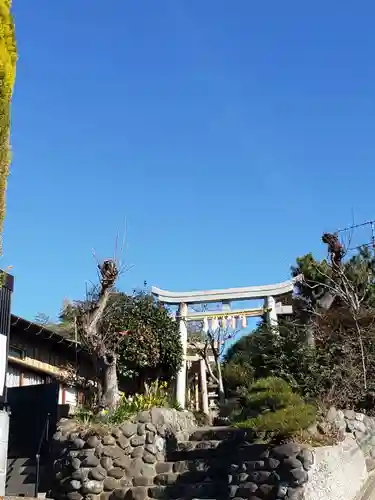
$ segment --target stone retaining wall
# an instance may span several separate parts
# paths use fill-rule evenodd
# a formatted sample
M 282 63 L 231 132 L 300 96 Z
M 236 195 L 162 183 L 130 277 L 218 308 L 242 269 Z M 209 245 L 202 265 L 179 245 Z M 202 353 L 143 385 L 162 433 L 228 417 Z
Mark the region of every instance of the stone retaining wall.
M 196 430 L 192 413 L 161 409 L 140 412 L 133 422 L 126 422 L 114 428 L 83 428 L 75 421 L 68 419 L 62 420 L 54 437 L 54 473 L 56 478 L 53 490 L 49 496 L 58 500 L 138 500 L 170 498 L 217 498 L 217 490 L 228 492 L 228 498 L 260 500 L 308 500 L 329 499 L 352 500 L 367 478 L 367 472 L 375 468 L 375 419 L 348 410 L 340 411 L 333 408 L 327 413 L 326 422 L 319 425 L 328 431 L 334 427 L 341 433 L 343 441 L 337 445 L 313 449 L 294 443 L 289 443 L 276 446 L 253 444 L 247 442 L 246 435 L 234 429 L 210 429 Z
M 290 443 L 274 447 L 267 447 L 259 445 L 248 445 L 247 452 L 258 455 L 258 460 L 253 456 L 251 460 L 247 458 L 241 458 L 230 466 L 231 471 L 228 477 L 230 498 L 243 499 L 280 499 L 297 500 L 303 497 L 303 485 L 308 481 L 308 473 L 314 462 L 314 457 L 312 451 L 295 443 Z M 242 451 L 246 451 L 245 447 Z
M 353 435 L 358 445 L 365 457 L 366 461 L 367 470 L 371 471 L 375 469 L 375 418 L 364 415 L 353 410 L 336 410 L 333 406 L 328 412 L 326 418 L 328 425 L 334 425 L 342 434 L 343 439 L 347 433 Z
M 228 435 L 198 436 L 192 432 L 194 423 L 192 415 L 187 412 L 155 409 L 149 412 L 141 412 L 133 422 L 127 422 L 110 430 L 80 430 L 79 425 L 72 420 L 62 421 L 54 438 L 55 448 L 55 485 L 50 496 L 59 500 L 139 500 L 169 498 L 202 498 L 201 493 L 210 498 L 216 498 L 217 490 L 230 498 L 259 500 L 284 499 L 295 500 L 300 498 L 302 487 L 308 479 L 307 472 L 313 464 L 313 453 L 308 449 L 293 443 L 275 446 L 253 444 L 246 442 L 246 436 L 230 429 Z
M 164 463 L 168 440 L 185 438 L 186 434 L 194 425 L 194 417 L 188 412 L 177 412 L 176 410 L 152 409 L 153 410 L 140 412 L 134 422 L 126 422 L 118 427 L 110 429 L 102 428 L 81 429 L 82 426 L 73 420 L 66 419 L 61 421 L 55 434 L 53 447 L 55 483 L 51 496 L 54 498 L 70 500 L 93 499 L 93 496 L 100 495 L 100 500 L 105 500 L 109 497 L 123 499 L 131 486 L 131 499 L 142 500 L 147 496 L 147 487 L 154 484 L 154 479 L 157 474 L 157 463 Z

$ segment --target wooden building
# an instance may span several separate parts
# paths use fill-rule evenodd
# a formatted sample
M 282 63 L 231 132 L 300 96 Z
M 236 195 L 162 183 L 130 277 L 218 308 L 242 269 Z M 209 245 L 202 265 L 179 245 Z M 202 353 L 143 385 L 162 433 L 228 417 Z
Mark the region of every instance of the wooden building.
M 56 333 L 45 327 L 11 314 L 8 362 L 6 377 L 6 384 L 7 388 L 48 383 L 54 381 L 58 381 L 60 385 L 59 398 L 59 404 L 75 406 L 83 400 L 84 394 L 83 387 L 71 375 L 75 370 L 79 377 L 88 378 L 91 371 L 90 359 L 86 353 L 75 340 L 62 333 Z

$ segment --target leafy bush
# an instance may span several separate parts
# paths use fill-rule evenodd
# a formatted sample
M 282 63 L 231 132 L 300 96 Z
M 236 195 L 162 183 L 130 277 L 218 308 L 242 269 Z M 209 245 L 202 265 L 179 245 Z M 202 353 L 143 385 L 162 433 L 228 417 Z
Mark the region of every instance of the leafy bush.
M 279 321 L 279 336 L 269 331 L 265 325 L 260 325 L 256 331 L 241 339 L 228 350 L 224 365 L 229 365 L 233 362 L 247 364 L 253 367 L 254 379 L 269 377 L 278 377 L 284 379 L 298 393 L 308 400 L 315 400 L 327 407 L 334 405 L 339 408 L 352 408 L 358 411 L 364 411 L 370 415 L 374 413 L 375 405 L 375 330 L 372 318 L 369 314 L 360 318 L 363 345 L 366 356 L 367 378 L 368 382 L 367 391 L 363 386 L 361 351 L 357 332 L 351 323 L 350 318 L 345 310 L 336 307 L 320 317 L 318 326 L 315 330 L 315 347 L 307 346 L 303 336 L 304 332 L 300 325 Z
M 309 371 L 309 363 L 311 355 L 309 348 L 301 341 L 300 331 L 288 324 L 283 324 L 280 320 L 279 329 L 279 336 L 269 330 L 266 324 L 262 324 L 253 332 L 248 335 L 241 338 L 237 343 L 233 344 L 226 354 L 224 363 L 224 367 L 234 362 L 252 368 L 254 380 L 267 377 L 277 377 L 282 378 L 288 382 L 294 389 L 300 389 L 304 394 L 308 394 L 310 387 L 306 387 L 306 380 L 310 380 L 306 376 Z
M 183 353 L 178 324 L 170 315 L 166 307 L 151 295 L 143 291 L 135 292 L 131 295 L 120 292 L 111 293 L 100 327 L 102 331 L 116 331 L 122 334 L 118 363 L 118 371 L 120 376 L 136 391 L 141 392 L 144 383 L 161 378 L 168 381 L 177 374 L 181 366 Z M 78 303 L 65 305 L 60 316 L 60 323 L 53 328 L 72 336 L 74 335 L 74 323 Z
M 289 436 L 298 431 L 304 430 L 311 426 L 316 421 L 316 410 L 314 406 L 303 403 L 296 406 L 289 406 L 278 410 L 274 412 L 270 411 L 248 420 L 234 424 L 236 427 L 250 429 L 257 433 L 269 433 L 280 436 Z
M 117 407 L 111 411 L 107 410 L 98 414 L 92 409 L 88 407 L 78 407 L 75 413 L 75 418 L 84 424 L 95 423 L 114 424 L 118 424 L 131 419 L 138 413 L 144 410 L 148 410 L 154 407 L 163 407 L 179 409 L 178 405 L 172 397 L 167 382 L 156 380 L 147 386 L 145 394 L 136 394 L 133 396 L 122 395 L 121 399 Z
M 88 425 L 96 420 L 96 414 L 91 407 L 83 405 L 82 405 L 75 407 L 74 414 L 74 418 L 79 422 L 85 425 Z
M 242 387 L 239 393 L 244 402 L 244 408 L 247 413 L 256 415 L 268 411 L 272 411 L 274 412 L 287 406 L 295 406 L 303 402 L 302 398 L 297 394 L 293 392 L 289 384 L 283 379 L 275 377 L 268 377 L 255 382 L 248 387 Z
M 253 380 L 254 374 L 254 368 L 248 363 L 242 363 L 241 360 L 232 359 L 231 361 L 224 364 L 222 368 L 222 373 L 224 385 L 227 395 L 237 390 L 238 387 L 244 386 L 249 384 Z
M 243 387 L 240 392 L 240 397 L 242 404 L 242 409 L 231 417 L 236 427 L 250 429 L 256 433 L 265 433 L 280 436 L 288 436 L 293 433 L 309 427 L 315 422 L 317 410 L 313 405 L 306 404 L 300 395 L 293 392 L 291 387 L 285 380 L 275 377 L 270 377 L 261 379 L 247 387 Z
M 112 311 L 113 317 L 112 321 L 116 321 L 119 330 L 128 332 L 121 346 L 119 368 L 121 375 L 127 378 L 136 379 L 141 383 L 160 378 L 168 380 L 174 377 L 179 370 L 182 363 L 182 346 L 177 322 L 171 317 L 167 309 L 150 295 L 142 291 L 131 296 L 119 293 L 114 300 Z

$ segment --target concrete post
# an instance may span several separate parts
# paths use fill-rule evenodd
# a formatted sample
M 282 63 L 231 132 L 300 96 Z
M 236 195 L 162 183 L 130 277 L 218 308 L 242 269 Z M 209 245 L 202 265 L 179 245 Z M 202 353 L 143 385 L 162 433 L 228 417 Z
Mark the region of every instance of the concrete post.
M 183 352 L 183 356 L 182 365 L 180 370 L 177 376 L 176 393 L 176 399 L 179 405 L 184 410 L 186 406 L 186 377 L 187 373 L 186 364 L 187 338 L 187 323 L 186 319 L 187 313 L 188 308 L 186 304 L 180 303 L 177 319 L 179 322 L 179 329 Z
M 267 298 L 266 296 L 264 306 L 267 311 L 266 315 L 268 324 L 275 332 L 276 333 L 278 333 L 278 318 L 276 308 L 276 304 L 275 300 L 272 296 L 268 296 Z
M 7 469 L 7 456 L 8 446 L 9 424 L 9 415 L 7 410 L 0 410 L 0 498 L 5 496 L 6 479 Z
M 201 386 L 202 406 L 202 410 L 207 416 L 209 413 L 208 392 L 207 384 L 206 369 L 205 361 L 202 358 L 200 361 L 200 376 Z
M 9 436 L 9 415 L 7 401 L 7 396 L 6 379 L 8 355 L 9 343 L 8 338 L 10 333 L 11 309 L 11 299 L 14 283 L 14 277 L 0 270 L 0 276 L 1 280 L 0 289 L 0 498 L 5 496 L 5 491 L 7 468 L 8 438 Z

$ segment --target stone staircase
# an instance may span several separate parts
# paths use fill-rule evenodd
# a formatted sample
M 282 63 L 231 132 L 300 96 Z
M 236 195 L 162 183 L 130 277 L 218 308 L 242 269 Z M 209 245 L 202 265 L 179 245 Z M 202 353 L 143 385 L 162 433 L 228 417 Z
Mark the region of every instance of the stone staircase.
M 7 463 L 6 490 L 6 495 L 21 497 L 34 497 L 35 491 L 36 478 L 37 470 L 35 457 L 17 457 L 15 458 L 8 458 Z M 50 486 L 50 476 L 48 467 L 44 461 L 41 461 L 39 469 L 39 492 L 38 497 L 41 497 L 46 494 Z
M 167 452 L 167 461 L 156 464 L 157 475 L 154 479 L 154 485 L 149 487 L 148 494 L 150 498 L 195 499 L 227 499 L 229 494 L 228 479 L 228 474 L 232 452 L 236 449 L 236 443 L 243 435 L 242 431 L 224 427 L 208 427 L 193 431 L 188 441 L 182 441 L 170 444 L 170 448 Z
M 293 442 L 268 445 L 249 442 L 246 431 L 227 427 L 211 427 L 194 429 L 187 435 L 185 429 L 192 427 L 175 426 L 177 435 L 170 434 L 170 424 L 161 419 L 161 410 L 153 415 L 146 412 L 138 414 L 136 422 L 126 422 L 119 428 L 111 429 L 109 434 L 76 437 L 75 427 L 66 425 L 67 431 L 61 425 L 55 437 L 56 442 L 54 468 L 54 487 L 49 496 L 61 500 L 144 500 L 150 499 L 217 500 L 273 500 L 278 499 L 299 500 L 302 487 L 308 479 L 307 471 L 313 463 L 312 452 Z

